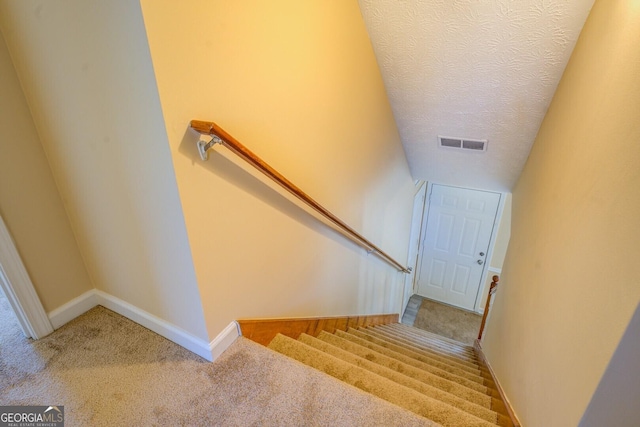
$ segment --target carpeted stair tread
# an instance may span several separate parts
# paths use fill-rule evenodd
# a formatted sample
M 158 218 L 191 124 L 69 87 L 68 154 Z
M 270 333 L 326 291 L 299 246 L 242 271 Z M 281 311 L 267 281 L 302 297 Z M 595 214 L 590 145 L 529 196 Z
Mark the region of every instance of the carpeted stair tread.
M 381 325 L 372 328 L 387 333 L 403 337 L 409 340 L 419 342 L 434 349 L 437 349 L 452 354 L 472 359 L 477 362 L 478 361 L 476 353 L 472 347 L 466 347 L 462 348 L 453 344 L 417 334 L 412 331 L 391 327 L 394 325 Z
M 456 341 L 450 341 L 429 332 L 410 326 L 399 324 L 390 324 L 375 327 L 382 330 L 386 330 L 395 334 L 400 334 L 416 340 L 422 341 L 429 345 L 440 348 L 444 350 L 477 358 L 473 347 L 467 345 Z
M 492 380 L 486 377 L 487 374 L 481 372 L 477 374 L 472 373 L 467 370 L 461 370 L 452 365 L 437 362 L 428 356 L 417 350 L 411 349 L 401 346 L 396 345 L 387 340 L 380 339 L 360 330 L 349 328 L 347 332 L 360 338 L 398 353 L 403 354 L 411 358 L 422 362 L 434 368 L 438 369 L 456 377 L 477 383 L 483 386 L 486 394 L 500 400 L 500 394 L 496 388 Z M 452 381 L 461 382 L 456 379 L 452 379 Z M 439 372 L 437 375 L 443 376 Z M 468 387 L 472 386 L 464 383 Z M 449 377 L 444 378 L 451 379 Z
M 401 329 L 392 327 L 396 324 L 389 324 L 387 325 L 380 325 L 373 328 L 374 330 L 383 331 L 392 336 L 399 336 L 411 342 L 413 342 L 418 346 L 425 346 L 437 352 L 439 351 L 452 354 L 458 354 L 458 350 L 451 351 L 449 348 L 440 347 L 441 343 L 434 344 L 434 340 L 422 336 L 409 329 L 420 331 L 419 329 L 405 326 Z M 490 374 L 486 367 L 478 358 L 474 348 L 469 347 L 468 354 L 465 350 L 466 357 L 473 361 L 483 373 Z M 405 330 L 405 328 L 410 330 Z
M 377 327 L 375 328 L 370 327 L 368 328 L 361 328 L 372 332 L 392 338 L 418 347 L 442 357 L 450 359 L 457 363 L 470 366 L 476 368 L 480 365 L 476 355 L 465 352 L 461 352 L 457 350 L 443 347 L 441 346 L 425 340 L 411 336 L 411 335 Z
M 435 359 L 443 362 L 461 366 L 468 369 L 472 372 L 480 372 L 480 367 L 477 361 L 464 356 L 460 356 L 441 350 L 439 351 L 423 344 L 396 334 L 386 332 L 377 328 L 360 328 L 359 330 L 375 335 L 382 339 L 387 339 L 399 345 L 407 346 L 411 348 L 416 348 L 431 355 Z
M 421 359 L 422 361 L 451 373 L 471 379 L 466 373 L 474 375 L 473 380 L 479 382 L 488 388 L 487 394 L 495 397 L 499 397 L 499 393 L 497 390 L 490 373 L 486 369 L 476 365 L 476 369 L 452 363 L 440 361 L 437 364 L 430 353 L 426 353 L 419 348 L 410 344 L 399 342 L 389 337 L 377 335 L 366 329 L 357 329 L 357 331 L 367 335 L 372 338 L 376 338 L 385 342 L 390 345 L 386 345 L 379 341 L 372 341 L 374 342 L 403 353 L 415 358 L 423 357 L 427 357 L 429 360 Z M 360 336 L 370 341 L 371 339 L 363 336 Z M 406 351 L 413 352 L 408 354 Z M 399 350 L 401 348 L 407 351 Z M 398 346 L 396 347 L 388 347 L 390 346 Z
M 391 328 L 404 331 L 409 333 L 416 334 L 422 337 L 433 340 L 442 344 L 450 346 L 461 350 L 471 352 L 469 353 L 474 353 L 473 346 L 445 337 L 429 331 L 411 326 L 398 323 L 394 323 L 392 324 L 384 325 L 385 328 Z
M 403 325 L 401 330 L 392 327 L 397 324 L 389 324 L 377 326 L 373 330 L 384 331 L 391 336 L 398 335 L 410 342 L 414 342 L 417 347 L 425 346 L 433 351 L 440 352 L 449 353 L 450 350 L 442 347 L 436 347 L 441 344 L 434 344 L 432 340 L 428 339 L 425 339 L 419 335 L 415 335 L 413 331 L 408 332 L 404 329 L 420 331 L 419 329 Z M 491 380 L 492 377 L 489 371 L 483 363 L 478 359 L 474 349 L 468 346 L 470 352 L 473 352 L 472 359 L 473 363 L 477 366 L 481 373 L 481 375 L 487 379 Z M 453 354 L 457 354 L 454 350 Z
M 495 412 L 486 407 L 470 402 L 470 401 L 428 385 L 416 379 L 358 356 L 338 346 L 333 345 L 303 333 L 298 339 L 301 342 L 344 361 L 386 378 L 399 384 L 417 391 L 427 396 L 445 403 L 490 422 L 499 424 L 499 415 Z
M 398 323 L 383 325 L 378 325 L 370 328 L 381 330 L 386 330 L 390 336 L 399 335 L 403 335 L 411 342 L 416 341 L 415 346 L 420 347 L 420 343 L 427 341 L 428 346 L 432 346 L 434 342 L 439 346 L 441 345 L 446 346 L 451 345 L 459 349 L 466 349 L 465 351 L 471 352 L 477 357 L 474 348 L 465 344 L 418 328 Z M 481 361 L 477 360 L 476 366 L 480 372 L 479 374 L 482 379 L 482 384 L 488 388 L 487 393 L 496 399 L 501 401 L 501 397 L 494 381 L 492 375 L 485 365 Z
M 448 372 L 476 382 L 482 383 L 483 379 L 480 375 L 479 369 L 472 373 L 470 369 L 465 369 L 454 365 L 436 360 L 427 353 L 415 348 L 408 348 L 390 340 L 377 337 L 365 331 L 349 328 L 347 332 L 366 340 L 376 344 L 406 355 L 429 364 L 433 366 Z
M 316 338 L 320 340 L 354 354 L 371 362 L 376 363 L 429 385 L 467 400 L 471 402 L 489 409 L 493 406 L 491 397 L 482 392 L 471 389 L 460 384 L 440 377 L 418 367 L 410 365 L 401 361 L 339 337 L 322 331 Z
M 288 356 L 316 369 L 320 370 L 346 383 L 356 387 L 438 423 L 445 427 L 488 427 L 497 425 L 472 415 L 385 378 L 339 359 L 291 338 L 278 334 L 270 343 L 269 348 Z
M 417 334 L 423 337 L 435 340 L 442 343 L 464 350 L 473 351 L 473 346 L 456 340 L 451 338 L 445 337 L 436 333 L 427 330 L 404 324 L 400 323 L 391 323 L 393 324 L 379 325 L 382 326 L 392 328 L 399 330 L 403 330 L 410 333 Z
M 467 370 L 484 378 L 483 383 L 490 387 L 495 388 L 490 372 L 479 362 L 471 362 L 467 360 L 462 360 L 456 357 L 447 356 L 435 351 L 430 347 L 425 347 L 420 343 L 399 337 L 390 333 L 384 332 L 371 328 L 363 328 L 358 330 L 372 335 L 396 345 L 404 347 L 408 349 L 427 353 L 431 357 L 442 362 L 451 364 L 454 366 Z
M 475 355 L 473 346 L 463 342 L 458 341 L 439 335 L 427 330 L 412 326 L 399 323 L 392 323 L 388 324 L 375 326 L 384 329 L 392 330 L 398 333 L 410 334 L 411 336 L 415 336 L 438 343 L 442 345 L 445 345 L 453 349 Z
M 342 338 L 355 343 L 372 350 L 412 366 L 416 367 L 439 377 L 462 385 L 476 391 L 489 395 L 487 387 L 476 381 L 473 381 L 434 367 L 427 363 L 421 361 L 414 358 L 378 345 L 344 331 L 336 330 L 335 335 Z
M 507 417 L 508 413 L 497 391 L 487 389 L 487 387 L 478 387 L 478 383 L 471 383 L 471 388 L 457 382 L 449 380 L 430 372 L 435 368 L 406 356 L 392 352 L 382 347 L 375 350 L 375 345 L 363 340 L 362 345 L 357 343 L 326 332 L 321 332 L 317 338 L 344 349 L 366 359 L 402 373 L 427 384 L 466 399 L 472 402 L 488 408 Z M 477 390 L 476 388 L 482 389 L 482 391 Z

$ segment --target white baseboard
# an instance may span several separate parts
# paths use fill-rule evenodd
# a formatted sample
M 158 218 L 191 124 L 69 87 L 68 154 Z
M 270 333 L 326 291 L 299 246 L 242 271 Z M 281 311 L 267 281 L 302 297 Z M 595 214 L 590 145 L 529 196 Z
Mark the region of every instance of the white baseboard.
M 200 338 L 196 337 L 184 330 L 125 301 L 99 290 L 94 290 L 99 298 L 98 304 L 115 312 L 145 327 L 177 344 L 210 361 L 214 360 L 208 342 Z
M 77 317 L 83 314 L 94 307 L 100 304 L 96 289 L 92 289 L 75 298 L 52 311 L 48 313 L 48 316 L 54 329 L 57 329 Z
M 216 360 L 237 338 L 241 336 L 241 331 L 239 326 L 236 321 L 232 321 L 223 331 L 219 333 L 209 345 L 210 351 L 212 356 L 212 360 Z
M 72 300 L 47 314 L 54 328 L 56 329 L 96 306 L 101 305 L 143 326 L 209 361 L 213 361 L 240 336 L 239 329 L 235 321 L 230 324 L 210 343 L 193 335 L 177 326 L 170 323 L 127 302 L 97 289 L 93 289 Z

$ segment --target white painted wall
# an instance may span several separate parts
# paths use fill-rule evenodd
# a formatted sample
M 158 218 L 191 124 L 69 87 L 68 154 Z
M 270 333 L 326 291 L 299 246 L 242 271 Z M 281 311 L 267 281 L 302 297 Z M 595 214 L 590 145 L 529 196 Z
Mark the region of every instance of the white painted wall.
M 89 272 L 96 288 L 135 306 L 200 338 L 208 338 L 180 202 L 139 4 L 124 0 L 104 2 L 79 0 L 46 2 L 34 1 L 0 1 L 0 27 L 4 34 L 52 170 Z M 62 301 L 56 301 L 47 308 L 54 308 Z
M 635 0 L 596 0 L 541 127 L 522 175 L 513 191 L 513 204 L 511 238 L 499 289 L 485 335 L 484 350 L 523 424 L 527 426 L 561 427 L 578 425 L 640 301 L 640 263 L 639 190 L 640 186 L 640 55 L 640 3 Z M 606 397 L 612 402 L 624 401 L 624 387 L 614 388 L 614 392 Z
M 198 137 L 187 129 L 190 119 L 214 120 L 323 205 L 397 259 L 406 263 L 414 188 L 387 97 L 356 0 L 243 2 L 192 0 L 180 1 L 141 1 L 175 171 L 209 332 L 220 331 L 232 318 L 331 315 L 401 311 L 404 275 L 318 222 L 217 148 L 207 163 L 200 160 L 194 145 Z
M 0 32 L 0 215 L 4 220 L 43 307 L 49 311 L 80 295 L 93 287 L 83 261 L 63 204 L 63 200 L 58 192 L 43 148 L 3 37 Z

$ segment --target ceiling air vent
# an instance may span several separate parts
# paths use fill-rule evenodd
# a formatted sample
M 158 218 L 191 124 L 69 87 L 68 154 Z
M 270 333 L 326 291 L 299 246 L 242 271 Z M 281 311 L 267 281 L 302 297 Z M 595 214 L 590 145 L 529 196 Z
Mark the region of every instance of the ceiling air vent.
M 465 150 L 480 151 L 486 151 L 487 140 L 479 140 L 459 138 L 448 137 L 438 136 L 439 146 L 443 147 L 461 149 Z

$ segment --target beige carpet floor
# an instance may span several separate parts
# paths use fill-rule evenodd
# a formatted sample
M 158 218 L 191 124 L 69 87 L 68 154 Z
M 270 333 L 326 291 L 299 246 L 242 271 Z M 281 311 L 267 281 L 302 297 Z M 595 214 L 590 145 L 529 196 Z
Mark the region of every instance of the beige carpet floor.
M 66 426 L 110 426 L 135 425 L 193 426 L 438 426 L 431 422 L 245 339 L 240 337 L 215 363 L 210 363 L 152 332 L 105 308 L 96 307 L 43 339 L 36 341 L 26 339 L 19 330 L 5 299 L 0 297 L 0 405 L 65 405 Z
M 468 345 L 473 345 L 474 341 L 477 337 L 482 319 L 481 315 L 431 300 L 423 298 L 412 326 L 435 333 L 442 336 L 453 339 Z

